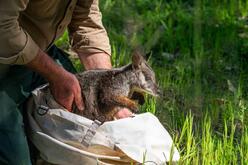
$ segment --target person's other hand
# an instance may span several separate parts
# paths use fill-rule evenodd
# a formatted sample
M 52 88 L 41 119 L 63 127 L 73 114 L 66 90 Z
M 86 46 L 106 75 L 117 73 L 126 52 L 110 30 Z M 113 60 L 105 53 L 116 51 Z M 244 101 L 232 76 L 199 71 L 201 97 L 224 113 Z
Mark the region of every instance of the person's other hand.
M 74 102 L 79 110 L 83 110 L 84 109 L 83 104 L 81 93 L 81 89 L 78 81 L 76 77 L 72 74 L 66 71 L 65 71 L 58 76 L 53 79 L 49 82 L 50 88 L 51 91 L 53 96 L 58 103 L 63 106 L 69 111 L 72 111 L 72 106 Z
M 120 119 L 129 117 L 133 115 L 133 113 L 127 108 L 122 108 L 119 110 L 118 111 L 114 116 L 116 119 Z

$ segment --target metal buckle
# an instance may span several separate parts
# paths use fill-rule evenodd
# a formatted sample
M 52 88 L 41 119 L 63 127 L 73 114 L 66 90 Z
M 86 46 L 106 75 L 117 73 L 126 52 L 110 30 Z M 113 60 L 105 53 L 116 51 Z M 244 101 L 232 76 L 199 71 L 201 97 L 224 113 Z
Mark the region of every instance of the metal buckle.
M 42 116 L 46 114 L 49 110 L 49 107 L 43 105 L 39 105 L 37 112 L 40 116 Z

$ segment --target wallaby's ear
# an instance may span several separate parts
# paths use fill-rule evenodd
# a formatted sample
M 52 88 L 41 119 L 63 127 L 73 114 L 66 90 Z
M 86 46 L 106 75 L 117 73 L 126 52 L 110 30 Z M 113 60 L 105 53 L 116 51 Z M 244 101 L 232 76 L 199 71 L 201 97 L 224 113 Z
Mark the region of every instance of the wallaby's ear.
M 141 56 L 141 52 L 137 49 L 135 49 L 132 54 L 132 65 L 134 69 L 139 69 L 144 61 L 145 61 L 142 55 Z

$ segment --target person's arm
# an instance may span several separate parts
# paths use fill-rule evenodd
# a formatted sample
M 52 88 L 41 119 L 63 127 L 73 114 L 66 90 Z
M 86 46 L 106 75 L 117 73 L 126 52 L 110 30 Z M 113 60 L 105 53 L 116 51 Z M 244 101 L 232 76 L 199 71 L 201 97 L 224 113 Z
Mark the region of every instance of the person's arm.
M 29 2 L 25 0 L 7 0 L 9 1 L 0 0 L 0 39 L 0 64 L 13 65 L 25 65 L 31 69 L 39 73 L 49 81 L 53 95 L 55 99 L 59 103 L 70 111 L 72 104 L 74 100 L 79 109 L 82 109 L 83 105 L 81 97 L 80 88 L 79 84 L 75 76 L 69 73 L 59 66 L 45 53 L 40 50 L 38 45 L 34 42 L 30 35 L 20 26 L 18 21 L 19 13 L 25 10 Z
M 74 101 L 75 103 L 79 109 L 79 110 L 83 110 L 83 103 L 81 95 L 81 91 L 79 83 L 75 76 L 64 69 L 53 61 L 47 54 L 40 50 L 39 50 L 37 55 L 32 61 L 27 64 L 26 65 L 26 66 L 42 75 L 45 79 L 46 78 L 49 83 L 50 89 L 55 99 L 60 105 L 64 106 L 67 110 L 71 111 L 72 105 Z
M 93 53 L 89 55 L 81 54 L 79 54 L 79 56 L 81 63 L 83 63 L 86 70 L 95 69 L 110 69 L 112 68 L 110 56 L 107 54 L 103 52 L 104 53 Z
M 101 13 L 99 9 L 99 4 L 98 0 L 94 0 L 85 2 L 84 0 L 78 0 L 73 13 L 71 22 L 68 27 L 69 34 L 71 41 L 73 50 L 78 54 L 81 61 L 84 65 L 86 69 L 97 69 L 101 68 L 104 69 L 108 69 L 112 68 L 110 59 L 111 51 L 109 40 L 107 33 L 102 23 Z
M 28 1 L 24 0 L 7 0 L 9 1 L 0 0 L 0 55 L 0 64 L 14 65 L 15 64 L 22 65 L 26 64 L 35 58 L 35 57 L 38 53 L 39 48 L 37 44 L 33 41 L 30 35 L 23 29 L 19 25 L 18 19 L 19 15 L 19 13 L 26 9 L 27 5 L 28 5 Z

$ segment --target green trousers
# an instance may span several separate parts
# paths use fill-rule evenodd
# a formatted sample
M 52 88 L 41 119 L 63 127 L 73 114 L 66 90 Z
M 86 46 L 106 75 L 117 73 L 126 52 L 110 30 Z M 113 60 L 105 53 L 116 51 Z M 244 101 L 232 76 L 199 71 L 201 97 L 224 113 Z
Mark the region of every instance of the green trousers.
M 43 78 L 36 73 L 28 69 L 24 66 L 12 66 L 9 70 L 7 74 L 0 81 L 0 165 L 4 164 L 13 165 L 27 165 L 31 164 L 30 157 L 29 149 L 26 136 L 24 132 L 23 115 L 25 112 L 24 104 L 26 100 L 30 95 L 31 91 L 38 87 L 46 82 Z M 48 53 L 55 61 L 61 65 L 70 72 L 74 73 L 76 72 L 71 62 L 68 58 L 66 54 L 55 46 L 54 46 L 49 49 Z

